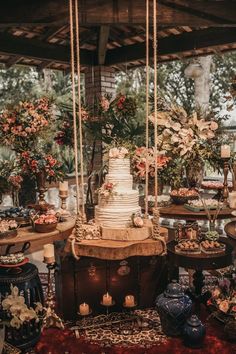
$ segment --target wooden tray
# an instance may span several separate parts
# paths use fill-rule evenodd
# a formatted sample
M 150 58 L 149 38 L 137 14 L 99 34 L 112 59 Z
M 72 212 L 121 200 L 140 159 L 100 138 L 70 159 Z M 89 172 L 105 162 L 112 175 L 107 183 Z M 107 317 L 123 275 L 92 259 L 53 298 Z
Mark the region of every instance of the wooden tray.
M 205 210 L 204 206 L 200 207 L 196 207 L 188 204 L 184 204 L 184 207 L 189 210 L 195 212 L 205 211 Z M 217 204 L 216 206 L 208 207 L 207 205 L 207 209 L 210 210 L 216 210 L 217 208 Z

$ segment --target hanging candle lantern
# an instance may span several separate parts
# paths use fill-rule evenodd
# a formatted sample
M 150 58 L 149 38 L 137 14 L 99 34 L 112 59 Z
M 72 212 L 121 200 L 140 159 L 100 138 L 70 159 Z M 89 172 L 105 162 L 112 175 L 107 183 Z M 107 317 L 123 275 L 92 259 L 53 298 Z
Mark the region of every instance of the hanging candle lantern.
M 191 62 L 190 63 L 185 69 L 184 73 L 186 77 L 193 79 L 200 77 L 203 73 L 203 69 L 201 65 L 198 60 L 197 61 L 196 59 Z

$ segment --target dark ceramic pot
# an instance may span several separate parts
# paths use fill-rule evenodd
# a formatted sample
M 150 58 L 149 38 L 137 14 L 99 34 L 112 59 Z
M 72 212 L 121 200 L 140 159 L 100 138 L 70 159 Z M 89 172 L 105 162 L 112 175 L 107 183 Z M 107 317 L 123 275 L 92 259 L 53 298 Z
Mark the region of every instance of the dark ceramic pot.
M 205 327 L 196 315 L 192 315 L 186 322 L 183 331 L 184 344 L 189 347 L 194 348 L 200 348 L 204 345 L 203 344 L 206 332 Z
M 160 316 L 161 323 L 162 329 L 165 334 L 169 336 L 180 336 L 182 333 L 183 327 L 187 319 L 190 315 L 192 307 L 192 302 L 190 298 L 186 295 L 184 293 L 181 286 L 174 280 L 167 286 L 167 290 L 162 294 L 157 297 L 156 302 L 157 310 Z

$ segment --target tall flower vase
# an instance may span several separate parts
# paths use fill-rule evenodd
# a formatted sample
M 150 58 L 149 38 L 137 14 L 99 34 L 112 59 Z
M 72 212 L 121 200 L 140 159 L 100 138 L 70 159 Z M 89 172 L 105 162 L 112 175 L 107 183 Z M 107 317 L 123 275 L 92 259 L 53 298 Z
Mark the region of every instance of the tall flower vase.
M 14 207 L 18 207 L 20 206 L 19 199 L 19 190 L 17 189 L 13 189 L 12 191 L 12 195 L 13 205 Z
M 204 162 L 200 159 L 194 159 L 190 161 L 189 162 L 186 166 L 186 175 L 188 186 L 191 188 L 195 188 L 200 187 L 204 177 Z
M 37 191 L 39 195 L 38 198 L 38 203 L 39 205 L 43 205 L 46 204 L 45 197 L 45 192 L 47 191 L 46 184 L 46 176 L 47 178 L 46 172 L 47 171 L 43 170 L 36 174 Z

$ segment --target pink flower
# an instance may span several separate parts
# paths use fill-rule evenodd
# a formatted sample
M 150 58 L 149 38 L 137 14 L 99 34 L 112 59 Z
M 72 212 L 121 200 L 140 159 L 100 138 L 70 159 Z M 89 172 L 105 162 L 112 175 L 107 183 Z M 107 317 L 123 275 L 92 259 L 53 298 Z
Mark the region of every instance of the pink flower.
M 117 148 L 113 148 L 109 150 L 109 157 L 112 158 L 119 158 L 119 149 Z
M 220 289 L 219 288 L 215 288 L 212 292 L 212 296 L 214 299 L 218 298 L 221 293 Z
M 139 227 L 139 228 L 143 227 L 144 223 L 142 218 L 139 216 L 135 216 L 133 219 L 133 223 L 135 227 Z
M 227 313 L 229 309 L 229 301 L 227 300 L 222 300 L 224 301 L 220 302 L 219 307 L 220 311 L 225 312 L 223 313 Z

